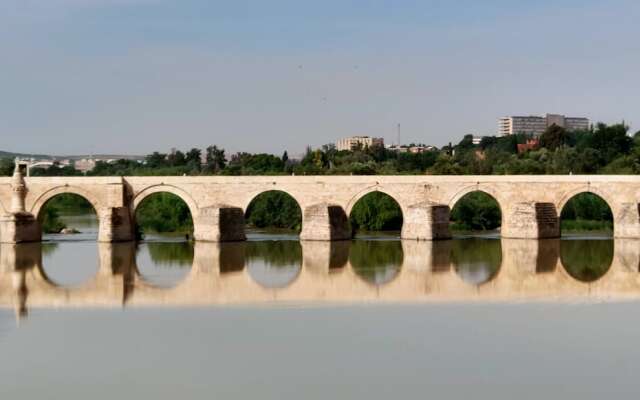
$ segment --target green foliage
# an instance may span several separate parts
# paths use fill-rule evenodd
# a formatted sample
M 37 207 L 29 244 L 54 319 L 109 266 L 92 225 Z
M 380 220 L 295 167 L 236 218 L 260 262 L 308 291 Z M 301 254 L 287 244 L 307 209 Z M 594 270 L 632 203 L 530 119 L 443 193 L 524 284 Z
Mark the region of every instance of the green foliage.
M 285 170 L 286 162 L 281 158 L 268 154 L 235 153 L 232 157 L 227 167 L 222 173 L 226 175 L 270 175 L 281 174 Z
M 403 218 L 401 209 L 397 202 L 390 196 L 381 192 L 371 192 L 360 199 L 354 206 L 351 212 L 350 219 L 351 226 L 353 231 L 381 231 L 400 230 L 402 226 Z
M 301 265 L 302 261 L 302 248 L 299 241 L 285 240 L 273 241 L 269 240 L 267 241 L 252 241 L 243 243 L 244 254 L 247 261 L 254 260 L 260 260 L 271 266 L 278 267 L 285 267 L 293 265 Z
M 53 165 L 47 168 L 33 168 L 29 171 L 31 176 L 82 176 L 83 174 L 82 172 L 75 169 L 75 167 L 70 165 L 66 166 L 61 166 L 57 163 L 54 163 Z
M 15 168 L 15 164 L 13 160 L 8 158 L 0 158 L 0 176 L 11 176 L 13 173 Z
M 60 220 L 60 216 L 58 211 L 53 207 L 45 207 L 40 213 L 38 219 L 44 233 L 59 233 L 63 229 L 67 226 Z
M 486 193 L 480 191 L 476 191 L 467 194 L 458 201 L 451 212 L 452 229 L 456 230 L 469 231 L 492 230 L 498 228 L 501 223 L 501 211 L 499 206 L 495 199 Z
M 224 169 L 227 163 L 227 160 L 225 156 L 225 150 L 214 145 L 207 147 L 206 152 L 206 162 L 207 170 L 214 173 L 218 173 Z
M 168 233 L 166 232 L 189 233 L 193 233 L 193 223 L 191 214 L 188 205 L 181 199 L 177 196 L 171 193 L 155 193 L 144 199 L 137 209 L 135 214 L 136 222 L 136 229 L 145 233 L 149 232 Z
M 580 220 L 603 221 L 613 221 L 611 210 L 607 203 L 600 197 L 596 194 L 585 192 L 572 197 L 563 208 L 561 212 L 561 218 L 564 220 Z
M 489 239 L 471 238 L 462 240 L 453 240 L 451 246 L 451 260 L 457 273 L 461 275 L 465 280 L 469 279 L 474 284 L 480 284 L 490 280 L 497 275 L 501 265 L 502 256 L 501 241 Z
M 302 222 L 302 214 L 299 206 L 295 200 L 285 192 L 279 191 L 269 191 L 260 194 L 252 200 L 247 209 L 245 217 L 246 222 L 251 226 L 259 228 L 272 228 L 291 229 L 300 231 Z
M 574 278 L 580 281 L 587 282 L 592 282 L 602 277 L 609 269 L 613 260 L 613 241 L 609 240 L 562 240 L 560 244 L 560 253 L 562 265 L 569 274 Z
M 147 244 L 150 256 L 155 265 L 164 266 L 176 266 L 191 267 L 194 255 L 194 246 L 192 242 L 149 242 Z
M 568 144 L 570 141 L 570 136 L 565 129 L 554 124 L 549 127 L 546 130 L 540 137 L 540 146 L 549 150 L 555 150 L 555 149 Z
M 84 197 L 70 193 L 64 193 L 53 197 L 45 203 L 38 216 L 38 219 L 44 233 L 58 233 L 63 229 L 67 227 L 60 219 L 60 213 L 84 214 L 90 212 L 96 213 L 93 207 Z
M 561 228 L 563 232 L 572 231 L 595 231 L 612 232 L 613 228 L 613 218 L 611 210 L 607 203 L 600 197 L 592 193 L 585 192 L 577 195 L 570 199 L 561 211 Z
M 85 213 L 89 211 L 95 213 L 94 209 L 90 202 L 83 197 L 72 193 L 64 193 L 55 196 L 48 201 L 45 205 L 45 207 L 53 208 L 59 211 L 71 212 L 76 213 Z
M 403 260 L 403 253 L 401 245 L 399 241 L 378 240 L 356 240 L 351 243 L 349 256 L 349 260 L 355 272 L 366 281 L 378 285 L 387 283 L 393 279 L 399 272 L 401 268 Z

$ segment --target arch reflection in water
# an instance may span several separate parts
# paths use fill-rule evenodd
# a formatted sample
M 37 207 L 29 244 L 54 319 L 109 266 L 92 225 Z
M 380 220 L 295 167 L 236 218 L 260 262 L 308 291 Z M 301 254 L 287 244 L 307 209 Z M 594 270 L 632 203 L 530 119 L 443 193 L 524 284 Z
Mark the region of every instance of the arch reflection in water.
M 473 238 L 453 240 L 451 248 L 451 257 L 456 273 L 466 282 L 472 285 L 480 285 L 489 281 L 496 277 L 500 269 L 502 260 L 502 250 L 501 241 L 497 239 Z
M 562 265 L 569 275 L 575 279 L 582 282 L 593 282 L 603 277 L 611 267 L 613 261 L 614 251 L 614 241 L 610 239 L 573 239 L 573 240 L 560 240 L 560 254 Z
M 182 281 L 189 273 L 193 264 L 194 252 L 194 246 L 192 242 L 182 241 L 178 242 L 158 241 L 140 243 L 136 250 L 136 264 L 138 272 L 143 280 L 152 285 L 162 287 L 171 287 L 176 285 Z
M 260 285 L 267 288 L 283 288 L 289 286 L 297 277 L 300 273 L 302 265 L 302 248 L 300 242 L 296 241 L 275 241 L 266 240 L 262 241 L 254 241 L 246 242 L 244 248 L 245 262 L 247 270 L 250 276 Z
M 403 250 L 400 240 L 354 240 L 351 244 L 349 259 L 354 271 L 359 277 L 372 284 L 379 286 L 390 282 L 398 276 L 402 267 L 403 259 Z
M 58 243 L 43 243 L 41 247 L 42 257 L 42 262 L 41 266 L 43 275 L 55 285 L 65 287 L 78 287 L 88 282 L 95 277 L 99 270 L 98 253 L 98 246 L 96 242 L 81 241 L 77 242 L 66 241 Z

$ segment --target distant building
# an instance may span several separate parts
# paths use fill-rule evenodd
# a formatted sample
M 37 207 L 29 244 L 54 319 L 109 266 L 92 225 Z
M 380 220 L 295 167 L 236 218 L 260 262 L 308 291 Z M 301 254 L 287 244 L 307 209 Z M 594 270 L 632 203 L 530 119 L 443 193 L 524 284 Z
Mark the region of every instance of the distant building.
M 518 153 L 522 153 L 530 150 L 534 150 L 538 148 L 539 144 L 539 139 L 535 138 L 531 139 L 529 139 L 523 144 L 517 144 L 517 149 Z
M 472 140 L 472 144 L 474 145 L 478 145 L 480 144 L 482 140 L 482 136 L 478 136 L 474 135 Z
M 96 165 L 96 160 L 94 159 L 88 159 L 84 159 L 76 160 L 75 163 L 75 169 L 84 173 L 90 171 L 94 169 Z
M 376 145 L 380 146 L 384 146 L 384 142 L 383 138 L 375 138 L 367 136 L 353 136 L 348 138 L 339 139 L 336 143 L 336 149 L 339 151 L 351 151 L 361 146 L 362 148 L 367 147 L 371 147 Z
M 426 145 L 392 145 L 385 147 L 389 150 L 398 152 L 403 153 L 421 153 L 436 150 L 436 146 Z
M 503 136 L 521 133 L 537 135 L 541 135 L 546 129 L 554 124 L 564 128 L 568 131 L 587 130 L 589 127 L 590 122 L 588 118 L 580 117 L 567 117 L 563 115 L 555 114 L 546 114 L 546 116 L 513 116 L 503 117 L 499 119 L 498 134 Z

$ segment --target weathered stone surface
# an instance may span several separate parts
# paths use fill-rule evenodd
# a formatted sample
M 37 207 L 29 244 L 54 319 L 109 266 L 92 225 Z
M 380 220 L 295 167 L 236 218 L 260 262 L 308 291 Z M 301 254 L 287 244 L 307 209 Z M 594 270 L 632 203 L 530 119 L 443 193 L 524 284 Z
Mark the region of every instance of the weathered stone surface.
M 288 193 L 298 202 L 303 213 L 302 238 L 312 240 L 340 240 L 349 238 L 348 214 L 358 200 L 367 193 L 378 191 L 388 194 L 401 205 L 406 223 L 402 237 L 423 239 L 446 237 L 444 209 L 427 209 L 426 204 L 453 207 L 464 195 L 476 190 L 486 192 L 495 198 L 503 213 L 502 233 L 505 237 L 522 238 L 541 238 L 558 236 L 559 226 L 556 220 L 566 202 L 579 193 L 590 192 L 602 197 L 610 206 L 614 217 L 614 233 L 615 237 L 640 238 L 640 176 L 550 176 L 423 176 L 274 176 L 148 177 L 52 177 L 0 178 L 0 214 L 6 214 L 19 207 L 36 217 L 47 200 L 60 193 L 73 193 L 83 196 L 94 206 L 101 221 L 101 240 L 127 240 L 130 234 L 123 208 L 133 215 L 137 206 L 150 194 L 167 191 L 181 197 L 189 207 L 195 224 L 196 239 L 216 241 L 223 240 L 242 240 L 240 216 L 247 208 L 251 200 L 262 192 L 278 190 Z M 14 235 L 9 232 L 0 236 L 9 237 Z M 230 208 L 221 213 L 217 208 Z M 27 232 L 18 236 L 31 237 Z M 7 230 L 14 229 L 9 222 Z
M 13 243 L 36 242 L 41 240 L 41 229 L 39 224 L 32 214 L 24 212 L 6 214 L 0 218 L 0 243 Z
M 555 207 L 552 203 L 530 202 L 517 202 L 506 209 L 510 212 L 502 218 L 502 224 L 501 233 L 504 238 L 526 238 L 530 239 L 545 238 L 554 238 L 560 236 L 560 228 L 559 219 Z
M 103 210 L 99 213 L 99 230 L 98 241 L 103 242 L 114 242 L 129 241 L 134 239 L 133 228 L 128 208 L 124 207 L 111 207 Z
M 241 208 L 224 205 L 217 205 L 201 209 L 194 221 L 194 234 L 195 240 L 216 242 L 237 241 L 241 241 L 246 239 L 244 231 L 244 213 Z
M 319 240 L 323 241 L 342 240 L 346 240 L 351 238 L 351 231 L 348 218 L 342 207 L 325 203 L 320 203 L 305 208 L 303 213 L 302 230 L 300 236 L 301 240 Z
M 426 240 L 432 240 L 451 239 L 451 234 L 449 229 L 450 217 L 450 208 L 446 205 L 436 205 L 429 203 L 419 203 L 407 207 L 405 212 L 401 235 L 401 239 Z

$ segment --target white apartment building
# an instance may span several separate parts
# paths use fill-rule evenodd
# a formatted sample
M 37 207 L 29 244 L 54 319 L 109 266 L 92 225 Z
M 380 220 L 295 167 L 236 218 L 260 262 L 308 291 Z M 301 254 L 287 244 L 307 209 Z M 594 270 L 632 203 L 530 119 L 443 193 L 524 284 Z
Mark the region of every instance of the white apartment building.
M 375 145 L 384 146 L 384 142 L 383 138 L 375 138 L 367 136 L 353 136 L 348 138 L 339 139 L 336 143 L 336 149 L 339 151 L 350 151 L 360 146 L 363 148 L 370 147 Z
M 499 119 L 498 130 L 498 135 L 508 135 L 520 133 L 540 135 L 549 127 L 555 124 L 556 125 L 564 128 L 568 131 L 585 130 L 589 128 L 590 122 L 588 118 L 580 117 L 567 117 L 563 115 L 555 114 L 546 114 L 546 116 L 513 116 L 503 117 Z

